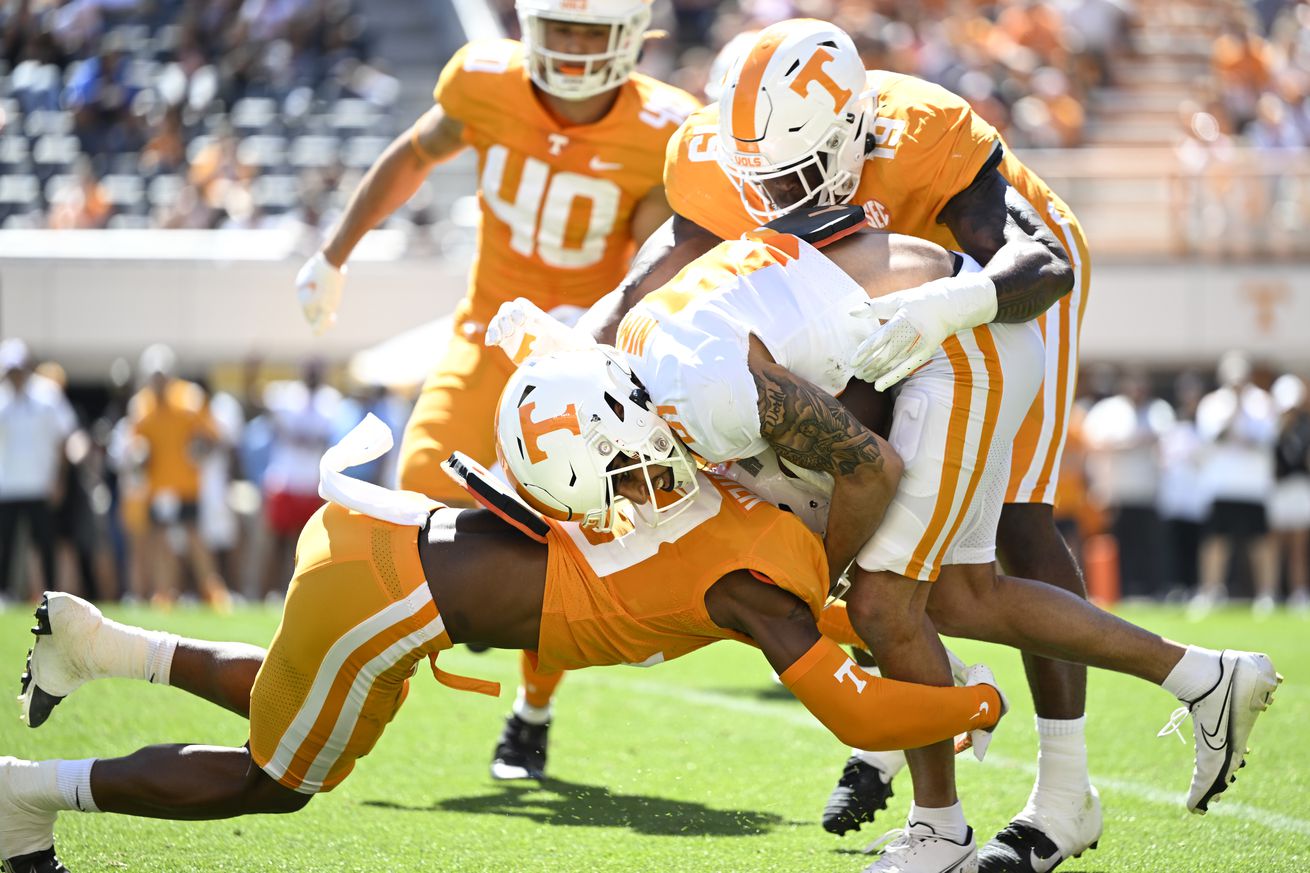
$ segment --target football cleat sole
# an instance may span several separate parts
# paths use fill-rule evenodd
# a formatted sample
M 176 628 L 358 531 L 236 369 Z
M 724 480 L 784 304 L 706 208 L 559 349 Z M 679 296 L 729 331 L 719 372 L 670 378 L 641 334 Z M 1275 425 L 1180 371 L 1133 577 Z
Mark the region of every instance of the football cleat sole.
M 34 649 L 30 649 L 27 655 L 25 669 L 20 679 L 20 693 L 18 700 L 20 707 L 20 719 L 31 728 L 39 727 L 48 719 L 53 710 L 64 698 L 50 694 L 41 688 L 35 680 L 32 668 L 32 658 Z M 40 637 L 53 635 L 53 629 L 49 617 L 48 597 L 43 597 L 41 604 L 35 610 L 36 625 L 31 629 L 31 633 L 38 638 L 34 646 L 40 643 Z

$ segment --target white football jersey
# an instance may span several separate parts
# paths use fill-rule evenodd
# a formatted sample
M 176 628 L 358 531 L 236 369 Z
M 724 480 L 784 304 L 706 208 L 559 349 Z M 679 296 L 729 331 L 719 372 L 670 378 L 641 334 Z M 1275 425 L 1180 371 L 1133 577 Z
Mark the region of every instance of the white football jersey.
M 665 286 L 649 294 L 623 319 L 616 342 L 661 413 L 696 454 L 712 464 L 756 456 L 769 447 L 760 435 L 756 384 L 746 365 L 749 336 L 757 336 L 779 365 L 836 396 L 852 376 L 850 364 L 860 341 L 868 335 L 870 322 L 854 315 L 868 297 L 862 288 L 815 248 L 793 236 L 762 231 L 738 240 L 726 241 L 687 266 Z

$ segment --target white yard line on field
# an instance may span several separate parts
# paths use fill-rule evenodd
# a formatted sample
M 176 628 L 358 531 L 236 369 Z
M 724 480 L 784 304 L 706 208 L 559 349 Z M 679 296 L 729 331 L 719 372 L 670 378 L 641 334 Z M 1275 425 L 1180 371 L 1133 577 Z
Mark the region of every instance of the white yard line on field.
M 827 732 L 825 728 L 803 709 L 736 697 L 721 693 L 650 682 L 628 680 L 597 675 L 580 675 L 576 680 L 647 695 L 675 699 L 691 705 L 710 706 L 750 715 L 763 716 L 794 725 Z M 1239 801 L 1226 799 L 1212 806 L 1207 816 L 1245 820 L 1272 830 L 1310 837 L 1310 821 L 1267 810 Z M 1092 781 L 1099 788 L 1112 790 L 1155 804 L 1181 810 L 1184 793 L 1168 791 L 1138 782 L 1104 776 L 1093 776 Z M 1037 768 L 1034 764 L 991 754 L 983 765 L 1021 771 L 1034 776 Z

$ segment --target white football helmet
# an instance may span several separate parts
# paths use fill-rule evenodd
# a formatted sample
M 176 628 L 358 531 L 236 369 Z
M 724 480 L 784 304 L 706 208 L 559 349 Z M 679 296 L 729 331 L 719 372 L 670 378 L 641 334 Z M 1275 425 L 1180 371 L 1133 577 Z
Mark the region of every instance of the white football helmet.
M 800 206 L 818 206 L 849 202 L 859 181 L 873 118 L 872 96 L 863 63 L 850 36 L 833 24 L 811 19 L 794 19 L 776 23 L 759 32 L 753 44 L 737 60 L 727 74 L 720 102 L 720 137 L 719 162 L 737 188 L 747 211 L 761 224 Z
M 555 519 L 579 522 L 602 532 L 612 531 L 622 515 L 657 527 L 689 508 L 699 488 L 695 463 L 667 424 L 655 411 L 648 394 L 612 349 L 600 347 L 528 358 L 510 378 L 498 404 L 496 420 L 497 452 L 501 465 L 521 496 L 538 511 Z M 619 475 L 640 471 L 651 500 L 637 508 L 616 492 Z M 672 472 L 672 491 L 659 491 L 653 482 L 667 466 Z
M 635 69 L 651 17 L 650 0 L 517 0 L 515 5 L 520 23 L 522 41 L 528 54 L 528 65 L 532 81 L 544 91 L 565 100 L 579 100 L 594 96 L 622 85 Z M 547 49 L 545 25 L 547 21 L 603 25 L 610 27 L 609 44 L 605 52 L 577 54 Z

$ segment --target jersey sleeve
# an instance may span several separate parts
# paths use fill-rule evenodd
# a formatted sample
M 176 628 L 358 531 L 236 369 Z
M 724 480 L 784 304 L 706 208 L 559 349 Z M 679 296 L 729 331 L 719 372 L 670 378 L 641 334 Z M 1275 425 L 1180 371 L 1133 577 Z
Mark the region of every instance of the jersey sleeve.
M 738 191 L 717 163 L 718 138 L 717 103 L 692 114 L 669 140 L 664 164 L 664 185 L 669 204 L 676 213 L 725 239 L 732 239 L 757 226 L 742 205 Z
M 999 133 L 972 110 L 967 101 L 944 88 L 919 80 L 913 80 L 907 112 L 906 146 L 896 150 L 898 158 L 914 156 L 909 162 L 899 160 L 898 172 L 908 178 L 925 180 L 929 186 L 921 193 L 930 199 L 929 215 L 936 216 L 954 196 L 970 186 L 984 168 L 999 163 L 1003 148 Z
M 477 125 L 486 121 L 486 115 L 505 111 L 504 107 L 497 107 L 498 96 L 497 79 L 522 71 L 518 61 L 518 44 L 510 40 L 480 40 L 466 44 L 457 51 L 446 64 L 433 91 L 433 101 L 440 105 L 448 116 L 464 123 Z
M 769 582 L 795 595 L 807 604 L 815 615 L 819 615 L 827 598 L 829 585 L 827 560 L 821 539 L 790 513 L 780 512 L 777 520 L 771 524 L 750 551 L 750 569 L 767 578 Z
M 709 462 L 718 463 L 755 456 L 769 447 L 761 436 L 756 386 L 745 363 L 745 350 L 729 339 L 711 339 L 694 350 L 695 366 L 682 366 L 685 396 L 691 399 L 687 409 L 673 413 L 682 418 L 690 449 Z

